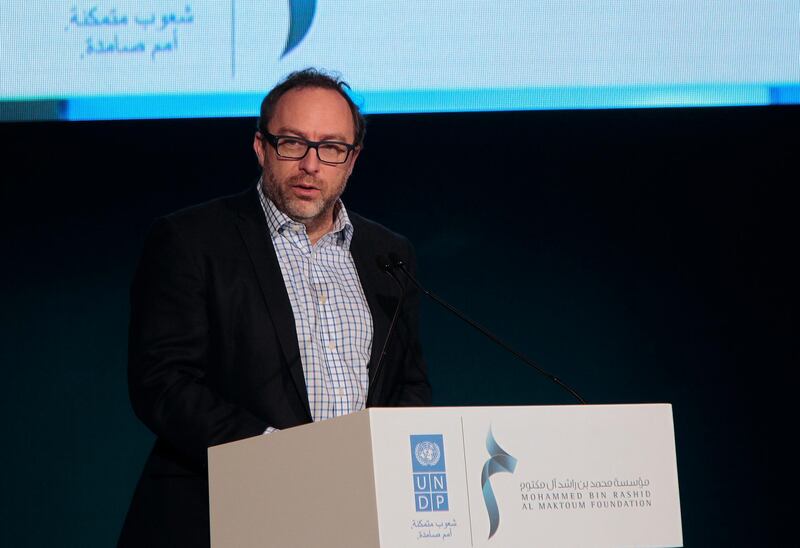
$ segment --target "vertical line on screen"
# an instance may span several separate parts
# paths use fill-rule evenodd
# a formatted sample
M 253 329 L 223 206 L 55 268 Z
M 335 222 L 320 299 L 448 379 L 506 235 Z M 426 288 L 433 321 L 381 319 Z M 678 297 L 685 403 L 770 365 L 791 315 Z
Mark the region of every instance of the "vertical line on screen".
M 231 0 L 231 77 L 234 78 L 236 73 L 235 56 L 236 51 L 235 46 L 236 13 L 236 0 Z

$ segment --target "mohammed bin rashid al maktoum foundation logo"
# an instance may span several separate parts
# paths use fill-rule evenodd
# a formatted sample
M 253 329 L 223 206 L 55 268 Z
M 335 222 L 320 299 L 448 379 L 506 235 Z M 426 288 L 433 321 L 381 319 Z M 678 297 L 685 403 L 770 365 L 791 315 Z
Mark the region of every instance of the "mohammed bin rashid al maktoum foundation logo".
M 482 468 L 481 479 L 481 488 L 489 520 L 489 540 L 496 532 L 500 523 L 500 516 L 498 504 L 489 479 L 495 474 L 501 472 L 513 473 L 517 464 L 517 459 L 513 457 L 501 448 L 495 439 L 490 426 L 486 441 L 486 447 L 489 457 Z

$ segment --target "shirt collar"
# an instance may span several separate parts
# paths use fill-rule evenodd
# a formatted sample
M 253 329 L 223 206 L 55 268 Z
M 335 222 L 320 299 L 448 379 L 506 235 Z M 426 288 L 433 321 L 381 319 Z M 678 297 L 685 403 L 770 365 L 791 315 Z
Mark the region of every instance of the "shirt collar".
M 305 233 L 305 226 L 301 223 L 292 219 L 277 207 L 274 203 L 263 191 L 262 179 L 258 181 L 258 194 L 266 219 L 271 237 L 281 234 L 287 229 Z M 330 239 L 345 248 L 349 249 L 353 233 L 353 227 L 343 203 L 340 198 L 335 205 L 335 214 L 332 229 L 323 239 L 327 239 L 330 235 L 334 236 Z

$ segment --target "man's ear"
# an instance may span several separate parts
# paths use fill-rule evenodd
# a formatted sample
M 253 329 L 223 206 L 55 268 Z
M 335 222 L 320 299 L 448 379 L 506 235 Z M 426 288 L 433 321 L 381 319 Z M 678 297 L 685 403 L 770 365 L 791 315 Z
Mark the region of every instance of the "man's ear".
M 351 174 L 354 167 L 357 159 L 361 152 L 362 148 L 359 146 L 352 151 L 351 155 L 350 164 L 348 170 L 348 176 Z
M 262 168 L 264 167 L 266 152 L 262 136 L 260 132 L 256 132 L 254 136 L 253 145 L 254 152 L 256 153 L 259 163 Z

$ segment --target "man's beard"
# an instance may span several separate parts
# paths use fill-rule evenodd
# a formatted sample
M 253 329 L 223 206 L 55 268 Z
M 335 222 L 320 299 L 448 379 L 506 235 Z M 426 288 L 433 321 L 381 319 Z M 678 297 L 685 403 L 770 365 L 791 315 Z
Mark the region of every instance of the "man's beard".
M 297 222 L 305 223 L 319 218 L 328 211 L 332 211 L 346 187 L 347 175 L 343 175 L 333 193 L 328 196 L 321 196 L 313 200 L 302 200 L 292 195 L 291 186 L 298 183 L 305 182 L 321 189 L 325 186 L 323 182 L 313 176 L 300 174 L 290 177 L 283 185 L 279 183 L 271 169 L 265 165 L 263 172 L 263 183 L 265 192 L 278 209 Z

